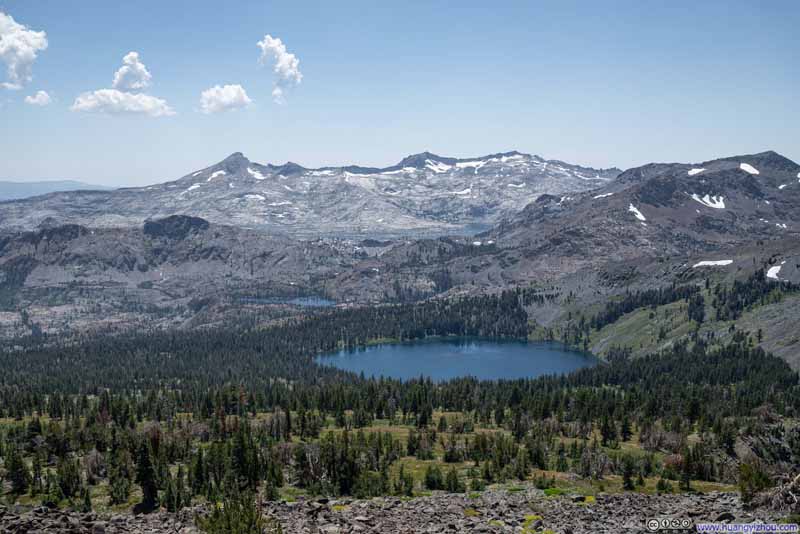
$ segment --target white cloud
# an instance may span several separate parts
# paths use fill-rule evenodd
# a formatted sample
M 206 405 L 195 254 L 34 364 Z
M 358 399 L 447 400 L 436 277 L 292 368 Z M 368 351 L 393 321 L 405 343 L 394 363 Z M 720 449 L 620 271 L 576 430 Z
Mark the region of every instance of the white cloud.
M 123 59 L 123 66 L 115 73 L 113 81 L 113 89 L 101 89 L 83 93 L 76 98 L 70 109 L 76 112 L 85 112 L 102 113 L 114 115 L 127 114 L 142 114 L 154 117 L 175 115 L 175 111 L 163 99 L 139 92 L 134 92 L 148 87 L 152 78 L 151 74 L 140 60 L 137 52 L 129 52 Z
M 129 91 L 142 90 L 148 87 L 152 78 L 151 74 L 140 60 L 137 52 L 131 51 L 123 59 L 123 66 L 115 73 L 113 81 L 113 88 L 123 91 Z
M 38 90 L 35 95 L 26 96 L 24 100 L 27 104 L 44 107 L 51 103 L 51 98 L 47 92 L 42 90 Z
M 141 93 L 130 93 L 112 89 L 101 89 L 91 92 L 87 92 L 78 96 L 70 109 L 73 111 L 102 113 L 115 115 L 124 114 L 143 114 L 153 117 L 158 117 L 174 115 L 175 113 L 163 99 Z
M 274 38 L 269 35 L 265 35 L 264 39 L 257 43 L 262 52 L 259 61 L 264 64 L 274 60 L 274 65 L 273 70 L 277 78 L 274 84 L 272 95 L 274 100 L 278 103 L 282 103 L 286 89 L 300 84 L 303 76 L 299 69 L 299 59 L 293 54 L 288 52 L 286 47 L 283 43 L 280 38 Z
M 227 85 L 221 86 L 217 85 L 206 90 L 201 93 L 200 104 L 202 113 L 209 114 L 238 109 L 245 107 L 253 102 L 246 93 L 242 85 Z
M 38 52 L 45 50 L 48 45 L 45 31 L 34 31 L 23 25 L 16 22 L 10 15 L 0 12 L 0 60 L 6 64 L 8 81 L 0 83 L 0 87 L 8 89 L 20 89 L 26 83 L 30 82 L 32 78 L 31 67 L 37 56 Z

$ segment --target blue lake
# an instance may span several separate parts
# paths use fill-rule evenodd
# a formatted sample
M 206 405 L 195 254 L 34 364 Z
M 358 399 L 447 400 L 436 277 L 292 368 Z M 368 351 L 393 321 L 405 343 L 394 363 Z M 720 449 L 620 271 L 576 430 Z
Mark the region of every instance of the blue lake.
M 439 381 L 457 377 L 470 376 L 488 380 L 499 379 L 529 378 L 549 374 L 560 374 L 597 364 L 598 360 L 593 356 L 565 348 L 562 344 L 554 342 L 531 342 L 468 338 L 437 338 L 428 340 L 379 345 L 317 357 L 318 364 L 332 366 L 349 371 L 375 377 L 382 376 L 403 379 L 417 378 L 421 375 Z
M 336 304 L 334 301 L 319 297 L 313 296 L 305 297 L 283 298 L 279 297 L 244 297 L 239 300 L 245 304 L 271 305 L 282 304 L 286 304 L 304 307 L 330 307 Z

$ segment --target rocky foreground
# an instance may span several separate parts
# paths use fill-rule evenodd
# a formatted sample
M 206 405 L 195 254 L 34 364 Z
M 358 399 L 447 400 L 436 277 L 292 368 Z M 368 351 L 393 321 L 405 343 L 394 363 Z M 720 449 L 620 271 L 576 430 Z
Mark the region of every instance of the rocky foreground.
M 705 522 L 742 523 L 768 523 L 780 520 L 782 516 L 766 510 L 744 510 L 737 494 L 711 493 L 702 495 L 652 496 L 637 494 L 599 495 L 594 502 L 579 496 L 547 497 L 538 489 L 514 492 L 498 490 L 487 491 L 474 498 L 465 495 L 443 494 L 406 500 L 397 498 L 382 498 L 370 500 L 301 500 L 296 502 L 264 503 L 264 513 L 280 521 L 284 533 L 448 533 L 452 532 L 597 534 L 601 533 L 648 532 L 647 521 L 654 518 L 687 519 L 693 524 Z M 53 532 L 98 534 L 113 533 L 170 533 L 191 534 L 199 532 L 192 519 L 203 509 L 183 510 L 180 514 L 116 515 L 102 517 L 92 513 L 84 514 L 39 508 L 21 513 L 0 506 L 0 533 L 49 533 Z

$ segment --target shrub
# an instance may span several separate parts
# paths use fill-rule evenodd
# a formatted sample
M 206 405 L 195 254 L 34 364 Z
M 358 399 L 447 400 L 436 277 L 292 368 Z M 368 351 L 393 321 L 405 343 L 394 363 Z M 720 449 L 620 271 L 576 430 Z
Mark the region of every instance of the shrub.
M 203 531 L 209 534 L 282 534 L 282 528 L 275 522 L 264 518 L 255 502 L 254 495 L 245 493 L 224 500 L 222 504 L 217 504 L 209 516 L 204 518 L 198 518 L 197 523 Z

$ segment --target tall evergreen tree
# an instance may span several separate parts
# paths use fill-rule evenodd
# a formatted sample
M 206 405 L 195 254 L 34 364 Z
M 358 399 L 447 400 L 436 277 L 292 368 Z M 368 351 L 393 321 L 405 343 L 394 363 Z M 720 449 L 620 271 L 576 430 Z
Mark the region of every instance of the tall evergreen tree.
M 158 491 L 156 481 L 156 476 L 150 450 L 146 440 L 142 440 L 139 450 L 137 460 L 137 466 L 136 481 L 140 486 L 142 490 L 142 498 L 141 505 L 146 510 L 151 510 L 155 508 L 158 502 Z

